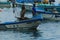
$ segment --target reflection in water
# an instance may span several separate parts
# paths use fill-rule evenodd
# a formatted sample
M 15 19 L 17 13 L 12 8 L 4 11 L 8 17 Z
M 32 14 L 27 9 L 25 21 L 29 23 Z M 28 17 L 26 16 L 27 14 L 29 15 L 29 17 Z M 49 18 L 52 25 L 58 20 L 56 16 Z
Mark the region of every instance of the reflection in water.
M 31 36 L 36 37 L 41 37 L 42 36 L 41 33 L 40 34 L 37 30 L 32 32 L 33 35 Z
M 0 39 L 3 40 L 30 40 L 39 39 L 37 38 L 42 36 L 41 35 L 37 30 L 32 30 L 22 31 L 12 30 L 8 30 L 2 31 L 1 29 L 0 34 Z
M 31 34 L 30 37 L 39 38 L 37 37 L 42 37 L 41 32 L 40 34 L 38 30 L 28 30 L 26 31 L 20 31 L 21 33 L 30 34 Z

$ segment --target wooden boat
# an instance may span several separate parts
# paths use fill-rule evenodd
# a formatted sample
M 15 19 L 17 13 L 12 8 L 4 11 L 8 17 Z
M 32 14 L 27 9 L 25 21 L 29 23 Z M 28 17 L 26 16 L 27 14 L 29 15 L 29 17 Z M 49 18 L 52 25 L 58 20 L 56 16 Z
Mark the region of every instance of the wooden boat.
M 29 20 L 24 20 L 16 22 L 10 22 L 0 23 L 0 29 L 35 29 L 39 26 L 41 19 L 31 19 Z
M 16 16 L 21 16 L 19 15 L 15 16 L 17 15 L 14 13 L 13 14 L 12 8 L 6 8 L 4 9 L 0 9 L 1 10 L 3 11 L 1 12 L 0 13 L 0 29 L 36 29 L 39 25 L 40 24 L 42 19 L 41 18 L 41 17 L 37 16 L 31 17 L 33 18 L 28 18 L 24 20 L 18 20 L 19 17 Z M 20 11 L 19 12 L 20 14 Z M 10 13 L 9 14 L 9 12 L 10 12 Z M 4 17 L 3 18 L 3 16 L 4 16 Z M 29 17 L 30 17 L 30 16 L 29 15 Z
M 44 11 L 36 11 L 40 14 L 42 14 L 42 17 L 45 19 L 51 20 L 54 21 L 52 20 L 60 21 L 60 12 L 56 12 L 58 11 L 54 12 Z
M 46 5 L 48 4 L 42 5 L 44 4 L 40 4 L 36 6 L 38 6 L 38 9 L 41 8 L 43 8 L 42 12 L 41 9 L 40 10 L 35 10 L 39 13 L 42 14 L 42 15 L 44 19 L 55 20 L 59 20 L 60 22 L 60 5 L 54 5 L 56 4 L 52 5 L 54 4 L 48 5 L 50 4 Z

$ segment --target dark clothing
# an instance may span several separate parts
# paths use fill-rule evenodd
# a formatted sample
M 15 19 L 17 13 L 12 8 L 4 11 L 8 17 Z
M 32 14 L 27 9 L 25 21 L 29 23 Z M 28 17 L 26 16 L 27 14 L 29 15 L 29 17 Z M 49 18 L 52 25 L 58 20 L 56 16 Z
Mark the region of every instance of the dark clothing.
M 49 2 L 55 2 L 55 0 L 49 0 Z
M 21 17 L 23 20 L 26 10 L 24 5 L 22 5 Z
M 25 8 L 24 4 L 23 6 L 22 4 L 22 10 L 26 9 Z
M 35 4 L 33 4 L 32 11 L 33 16 L 36 15 L 36 11 Z
M 15 6 L 15 0 L 8 0 L 12 2 L 13 9 Z
M 12 4 L 12 7 L 15 8 L 15 4 Z
M 36 14 L 36 10 L 34 6 L 32 9 L 34 12 L 34 14 Z
M 15 0 L 8 0 L 11 1 L 13 3 L 15 3 Z
M 53 4 L 51 3 L 56 1 L 54 0 L 49 0 L 50 4 Z
M 11 1 L 13 10 L 13 13 L 15 13 L 15 0 L 8 0 Z

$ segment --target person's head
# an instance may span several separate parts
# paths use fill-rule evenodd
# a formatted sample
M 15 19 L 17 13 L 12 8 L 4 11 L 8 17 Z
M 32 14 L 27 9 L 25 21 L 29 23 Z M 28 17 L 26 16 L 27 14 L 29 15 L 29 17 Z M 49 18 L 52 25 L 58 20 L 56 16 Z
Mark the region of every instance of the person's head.
M 22 7 L 24 7 L 25 6 L 23 1 L 22 3 Z
M 22 5 L 22 10 L 24 10 L 25 9 L 25 5 L 23 3 Z
M 24 1 L 20 2 L 22 3 L 22 6 L 26 6 L 24 5 Z
M 36 1 L 34 1 L 33 5 L 35 8 L 36 2 Z

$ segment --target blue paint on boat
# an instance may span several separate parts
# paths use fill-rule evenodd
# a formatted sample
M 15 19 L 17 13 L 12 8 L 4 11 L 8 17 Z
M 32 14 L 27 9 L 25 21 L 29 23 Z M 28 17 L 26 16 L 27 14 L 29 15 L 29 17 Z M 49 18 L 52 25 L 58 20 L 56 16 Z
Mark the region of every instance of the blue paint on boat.
M 26 23 L 30 22 L 41 21 L 43 19 L 39 18 L 34 18 L 30 20 L 25 20 L 18 22 L 10 22 L 0 23 L 0 25 L 6 25 L 17 24 Z
M 16 0 L 17 3 L 23 3 L 21 2 L 29 3 L 33 3 L 35 1 L 41 2 L 41 0 Z

